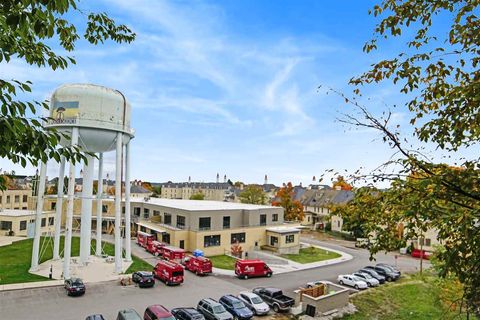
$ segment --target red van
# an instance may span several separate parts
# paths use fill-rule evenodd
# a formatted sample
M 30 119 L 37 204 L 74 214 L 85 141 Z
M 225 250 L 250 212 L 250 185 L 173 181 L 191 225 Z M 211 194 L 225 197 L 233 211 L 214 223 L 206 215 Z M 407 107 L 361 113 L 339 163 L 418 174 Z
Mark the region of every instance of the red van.
M 150 234 L 140 231 L 138 231 L 137 234 L 137 244 L 142 247 L 146 249 L 149 246 L 147 245 L 153 241 L 154 241 L 154 235 Z
M 181 263 L 183 260 L 185 256 L 185 250 L 180 248 L 169 246 L 165 246 L 162 251 L 164 251 L 162 255 L 164 259 L 177 262 L 177 263 Z
M 156 265 L 153 272 L 155 277 L 164 282 L 168 285 L 179 284 L 183 283 L 184 279 L 184 271 L 183 267 L 179 264 L 172 261 L 168 261 L 160 260 Z
M 240 278 L 247 279 L 250 277 L 271 277 L 273 272 L 264 261 L 260 260 L 237 260 L 235 266 L 235 274 Z
M 197 275 L 205 275 L 209 273 L 212 273 L 212 265 L 211 261 L 207 258 L 202 256 L 197 257 L 193 256 L 186 256 L 184 264 L 186 269 L 190 271 L 195 273 Z
M 155 256 L 161 256 L 163 253 L 163 249 L 166 245 L 166 244 L 156 241 L 152 241 L 148 243 L 146 249 L 147 251 Z
M 169 310 L 164 307 L 165 306 L 159 305 L 152 305 L 146 308 L 144 315 L 144 320 L 170 320 L 175 319 Z

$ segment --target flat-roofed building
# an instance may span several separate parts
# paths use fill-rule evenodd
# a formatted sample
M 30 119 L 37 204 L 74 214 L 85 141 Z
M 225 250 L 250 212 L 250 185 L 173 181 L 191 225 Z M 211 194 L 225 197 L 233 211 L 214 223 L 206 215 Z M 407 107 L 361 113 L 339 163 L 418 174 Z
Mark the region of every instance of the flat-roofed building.
M 33 232 L 35 221 L 35 211 L 29 210 L 2 209 L 0 212 L 0 235 L 26 236 L 28 235 L 33 236 Z M 55 213 L 51 211 L 47 211 L 43 213 L 41 221 L 41 230 L 42 234 L 53 234 L 54 228 L 54 219 Z
M 32 190 L 28 189 L 7 189 L 9 190 L 0 191 L 0 209 L 24 210 L 31 209 L 32 207 Z

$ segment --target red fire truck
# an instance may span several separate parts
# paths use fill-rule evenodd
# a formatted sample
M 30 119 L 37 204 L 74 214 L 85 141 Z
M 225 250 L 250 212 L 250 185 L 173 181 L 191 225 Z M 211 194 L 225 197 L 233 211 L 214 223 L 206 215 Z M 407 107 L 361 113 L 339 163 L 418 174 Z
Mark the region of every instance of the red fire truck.
M 150 242 L 149 242 L 146 249 L 147 251 L 155 256 L 161 256 L 163 253 L 163 249 L 166 245 L 166 244 L 156 241 L 152 241 Z
M 177 263 L 181 263 L 183 260 L 185 256 L 185 250 L 180 248 L 169 246 L 164 246 L 162 251 L 164 251 L 162 255 L 164 259 L 177 262 Z
M 235 274 L 240 278 L 247 279 L 250 277 L 271 277 L 273 272 L 264 261 L 260 260 L 237 260 L 235 266 Z
M 140 231 L 138 231 L 137 234 L 137 244 L 142 247 L 146 249 L 151 242 L 154 241 L 154 235 L 150 234 Z
M 212 273 L 212 265 L 211 261 L 207 258 L 202 256 L 194 257 L 196 256 L 187 256 L 185 259 L 184 264 L 186 269 L 198 275 L 205 275 L 211 273 Z
M 160 260 L 156 265 L 153 272 L 155 277 L 164 282 L 168 285 L 179 284 L 183 283 L 184 279 L 184 270 L 182 266 L 176 262 Z

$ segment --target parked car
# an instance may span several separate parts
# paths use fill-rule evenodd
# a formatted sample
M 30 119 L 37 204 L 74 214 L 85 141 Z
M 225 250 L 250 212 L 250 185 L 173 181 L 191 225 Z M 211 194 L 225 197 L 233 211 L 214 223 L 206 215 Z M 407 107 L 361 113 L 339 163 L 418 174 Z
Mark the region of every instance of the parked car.
M 145 271 L 137 271 L 132 274 L 132 282 L 137 283 L 139 287 L 153 287 L 155 283 L 153 272 Z
M 417 249 L 413 249 L 411 255 L 412 257 L 417 258 L 422 258 L 423 255 L 423 259 L 429 259 L 431 255 L 431 253 L 424 250 Z
M 196 274 L 197 275 L 206 275 L 210 273 L 212 273 L 212 265 L 211 260 L 207 258 L 202 256 L 194 257 L 196 256 L 187 256 L 184 261 L 184 265 L 186 269 Z
M 373 277 L 374 278 L 379 281 L 380 285 L 381 284 L 385 283 L 386 279 L 383 275 L 381 275 L 374 270 L 372 269 L 367 269 L 363 268 L 365 269 L 361 269 L 357 272 L 364 273 L 366 273 Z
M 259 287 L 252 290 L 252 292 L 256 294 L 276 312 L 289 310 L 295 303 L 294 299 L 284 295 L 281 289 L 275 288 L 271 288 Z
M 243 320 L 247 320 L 251 319 L 254 315 L 254 314 L 241 300 L 236 297 L 232 295 L 223 295 L 219 300 L 220 303 L 224 306 L 226 310 L 234 316 L 234 319 Z
M 168 309 L 161 305 L 152 305 L 148 307 L 147 307 L 144 313 L 144 320 L 175 320 L 175 318 Z
M 176 262 L 160 260 L 156 265 L 153 272 L 154 276 L 169 285 L 179 284 L 183 283 L 184 279 L 184 270 L 182 266 Z
M 379 281 L 367 273 L 355 272 L 357 273 L 353 273 L 353 275 L 361 279 L 365 282 L 366 282 L 369 287 L 375 287 L 379 285 L 380 284 Z
M 239 299 L 244 302 L 244 304 L 257 316 L 269 314 L 270 308 L 257 294 L 250 292 L 246 291 L 242 291 L 238 296 Z
M 381 266 L 368 266 L 363 269 L 371 269 L 375 271 L 379 274 L 385 277 L 386 281 L 390 281 L 389 282 L 397 280 L 400 276 L 399 274 L 394 272 L 388 268 Z
M 211 298 L 207 298 L 200 300 L 197 306 L 197 310 L 203 314 L 207 320 L 233 320 L 233 316 L 224 308 L 222 304 Z
M 353 287 L 358 290 L 365 289 L 369 288 L 368 287 L 367 283 L 360 278 L 357 277 L 353 275 L 339 275 L 337 279 L 338 283 L 342 285 L 346 285 L 352 287 Z
M 86 288 L 83 282 L 80 278 L 71 278 L 64 281 L 64 287 L 66 291 L 68 296 L 75 296 L 82 295 L 86 292 Z
M 250 277 L 272 277 L 273 272 L 270 268 L 265 262 L 261 260 L 256 259 L 254 260 L 237 260 L 235 264 L 235 274 L 240 278 L 247 279 Z
M 171 310 L 171 312 L 176 319 L 179 320 L 205 320 L 205 318 L 202 313 L 200 313 L 197 309 L 193 308 L 176 308 Z
M 388 267 L 394 271 L 395 272 L 400 274 L 401 276 L 401 271 L 396 267 L 390 264 L 384 263 L 377 263 L 377 266 L 384 266 Z
M 116 320 L 142 320 L 142 317 L 133 309 L 126 309 L 124 310 L 120 310 L 118 313 Z
M 87 316 L 85 320 L 104 320 L 106 319 L 102 316 L 104 315 L 98 314 L 94 314 L 96 315 L 91 315 Z
M 309 282 L 306 284 L 306 288 L 311 288 L 317 286 L 321 284 L 325 284 L 325 282 L 323 281 L 311 281 L 313 282 Z

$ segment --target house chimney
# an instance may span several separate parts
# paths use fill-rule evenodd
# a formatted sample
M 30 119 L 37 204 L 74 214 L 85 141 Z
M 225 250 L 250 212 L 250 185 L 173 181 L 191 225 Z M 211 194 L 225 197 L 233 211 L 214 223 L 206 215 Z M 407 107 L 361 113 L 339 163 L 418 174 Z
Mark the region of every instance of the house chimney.
M 191 176 L 188 177 L 188 182 L 191 183 Z
M 336 187 L 335 185 L 335 190 L 339 191 L 342 190 L 342 187 L 338 185 Z
M 302 182 L 301 183 L 300 181 L 299 186 L 302 187 Z
M 217 173 L 216 179 L 216 183 L 219 183 L 219 173 Z
M 265 186 L 267 183 L 268 185 L 268 179 L 267 174 L 265 174 L 264 181 Z
M 224 183 L 228 182 L 227 181 L 227 177 L 225 173 L 224 178 Z
M 315 182 L 316 182 L 316 178 L 317 177 L 313 176 L 312 181 Z

